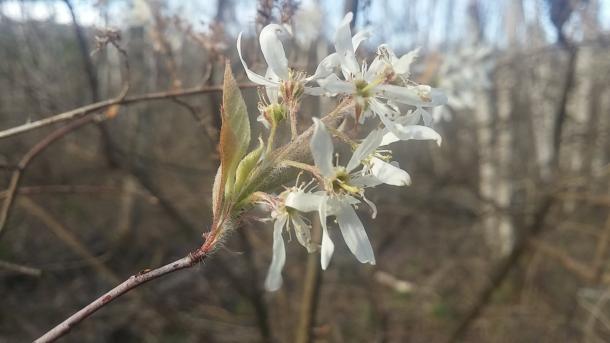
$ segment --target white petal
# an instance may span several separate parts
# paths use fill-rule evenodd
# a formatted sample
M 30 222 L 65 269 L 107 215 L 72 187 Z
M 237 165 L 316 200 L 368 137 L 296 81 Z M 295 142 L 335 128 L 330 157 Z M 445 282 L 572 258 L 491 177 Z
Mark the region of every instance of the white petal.
M 276 220 L 274 224 L 273 243 L 273 255 L 272 260 L 265 282 L 265 288 L 269 291 L 274 291 L 280 288 L 282 284 L 282 278 L 281 274 L 285 261 L 286 256 L 284 243 L 282 233 L 283 228 L 287 220 L 287 216 L 282 216 Z
M 333 170 L 332 160 L 334 149 L 331 138 L 323 122 L 314 117 L 313 119 L 314 123 L 314 132 L 310 142 L 310 148 L 315 164 L 320 170 L 323 176 L 328 177 L 332 176 Z
M 273 103 L 278 103 L 279 91 L 279 87 L 277 86 L 272 87 L 267 86 L 265 89 L 268 98 L 270 103 L 275 104 Z M 279 81 L 280 81 L 279 77 L 274 73 L 272 69 L 268 67 L 265 76 L 266 79 L 275 82 L 279 85 Z
M 360 69 L 355 56 L 354 45 L 353 47 L 350 25 L 353 15 L 351 12 L 347 13 L 337 29 L 335 36 L 335 48 L 341 61 L 341 65 L 351 73 L 357 75 L 360 71 Z
M 409 74 L 410 66 L 417 57 L 419 52 L 419 48 L 415 49 L 402 56 L 395 62 L 393 66 L 395 72 L 402 75 Z
M 434 121 L 432 116 L 429 112 L 422 108 L 417 108 L 416 113 L 417 111 L 422 118 L 425 126 L 431 127 Z
M 307 94 L 314 96 L 321 96 L 326 94 L 327 93 L 324 88 L 318 87 L 313 87 L 305 86 L 304 89 L 304 93 Z
M 361 175 L 355 177 L 351 180 L 350 184 L 357 187 L 369 188 L 374 187 L 383 183 L 383 182 L 373 175 Z
M 262 29 L 259 39 L 261 48 L 261 50 L 268 65 L 273 71 L 277 75 L 283 80 L 288 80 L 288 63 L 280 37 L 288 34 L 286 30 L 283 26 L 276 24 L 269 24 Z
M 296 191 L 288 194 L 285 201 L 285 205 L 289 207 L 297 210 L 303 212 L 307 212 L 318 211 L 320 204 L 326 200 L 325 196 L 316 194 L 308 193 L 300 191 Z
M 339 66 L 341 61 L 337 53 L 332 53 L 321 60 L 314 74 L 306 79 L 306 81 L 316 80 L 319 79 L 324 78 L 328 76 L 333 73 L 334 69 Z
M 373 165 L 371 169 L 372 174 L 384 183 L 389 185 L 402 186 L 411 185 L 411 179 L 408 173 L 397 166 L 377 158 L 373 158 Z
M 260 75 L 255 73 L 249 69 L 242 55 L 241 46 L 241 41 L 242 33 L 240 32 L 237 39 L 237 48 L 239 57 L 249 79 L 253 82 L 262 85 L 270 87 L 279 87 L 278 83 L 267 79 Z
M 364 79 L 368 82 L 373 82 L 380 74 L 384 72 L 386 65 L 386 63 L 378 56 L 377 56 L 370 65 L 364 75 Z
M 315 252 L 315 247 L 311 240 L 311 227 L 307 224 L 298 213 L 290 216 L 293 226 L 294 231 L 298 241 L 302 246 L 306 248 L 309 253 Z
M 346 170 L 348 173 L 355 169 L 360 164 L 362 160 L 366 158 L 374 152 L 379 146 L 381 142 L 383 135 L 383 130 L 378 129 L 372 131 L 358 146 L 352 155 L 352 156 L 346 167 Z
M 352 94 L 356 92 L 356 88 L 354 84 L 340 79 L 338 77 L 336 74 L 331 74 L 323 79 L 318 79 L 317 81 L 321 88 L 330 93 L 335 94 Z
M 439 90 L 430 88 L 425 94 L 422 94 L 421 88 L 410 86 L 405 87 L 394 85 L 385 84 L 375 87 L 376 94 L 390 100 L 397 102 L 415 106 L 428 107 L 432 107 L 446 104 L 447 100 L 446 96 Z
M 376 205 L 371 201 L 364 196 L 364 194 L 363 193 L 362 198 L 371 209 L 372 211 L 371 217 L 374 219 L 375 219 L 378 212 L 377 209 Z
M 361 222 L 354 210 L 350 205 L 342 204 L 340 211 L 336 215 L 339 226 L 344 239 L 349 249 L 361 263 L 366 263 L 375 264 L 375 259 L 372 247 Z
M 420 125 L 403 125 L 395 123 L 388 123 L 391 125 L 387 127 L 390 132 L 385 133 L 380 146 L 382 146 L 401 140 L 433 140 L 440 146 L 442 142 L 442 137 L 434 130 L 432 128 Z
M 352 38 L 352 44 L 354 51 L 358 49 L 359 45 L 365 40 L 369 39 L 372 35 L 372 32 L 369 30 L 364 30 L 357 32 Z
M 372 99 L 369 101 L 369 105 L 372 111 L 377 114 L 384 123 L 384 125 L 388 119 L 392 121 L 396 119 L 401 114 L 386 104 L 384 104 L 376 99 Z
M 334 250 L 334 244 L 330 238 L 328 233 L 326 221 L 327 217 L 326 208 L 326 202 L 321 202 L 319 209 L 319 217 L 323 232 L 322 231 L 321 254 L 321 269 L 326 270 L 329 264 L 333 254 Z

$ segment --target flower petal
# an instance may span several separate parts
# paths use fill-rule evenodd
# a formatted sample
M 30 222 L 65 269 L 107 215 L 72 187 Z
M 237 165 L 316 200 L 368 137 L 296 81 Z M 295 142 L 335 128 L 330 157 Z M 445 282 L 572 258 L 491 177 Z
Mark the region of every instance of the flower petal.
M 287 221 L 287 216 L 282 216 L 277 219 L 274 224 L 273 243 L 273 255 L 272 260 L 265 282 L 265 288 L 269 291 L 275 291 L 281 287 L 282 283 L 282 278 L 281 274 L 285 261 L 286 256 L 284 242 L 282 235 L 282 231 Z
M 314 123 L 314 132 L 310 142 L 310 148 L 315 164 L 320 170 L 323 176 L 328 177 L 332 176 L 333 172 L 332 158 L 334 150 L 331 138 L 323 122 L 314 117 L 313 119 Z
M 239 57 L 249 79 L 253 82 L 264 86 L 271 87 L 279 87 L 278 83 L 267 79 L 260 75 L 255 73 L 249 69 L 243 57 L 241 49 L 241 41 L 242 33 L 240 32 L 237 39 L 237 48 Z
M 326 92 L 334 94 L 351 94 L 355 93 L 356 89 L 354 84 L 350 82 L 345 81 L 338 78 L 337 74 L 331 74 L 323 79 L 318 79 L 317 81 L 321 88 L 325 90 Z
M 352 44 L 354 51 L 358 49 L 359 45 L 364 41 L 368 39 L 372 36 L 372 32 L 369 30 L 364 30 L 357 32 L 352 38 Z
M 354 75 L 356 75 L 361 71 L 355 56 L 354 46 L 353 46 L 350 26 L 353 16 L 352 12 L 348 12 L 345 16 L 338 27 L 335 36 L 335 48 L 340 58 L 342 67 Z
M 383 182 L 373 175 L 361 175 L 355 177 L 351 180 L 350 184 L 357 187 L 368 188 L 374 187 L 383 183 Z
M 305 79 L 308 81 L 321 79 L 326 77 L 333 73 L 334 68 L 338 67 L 340 65 L 341 61 L 337 53 L 332 53 L 321 60 L 321 61 L 317 67 L 315 73 L 311 76 Z
M 326 205 L 326 201 L 320 203 L 319 210 L 318 208 L 320 222 L 322 227 L 321 257 L 321 269 L 326 270 L 329 264 L 333 254 L 334 250 L 334 244 L 330 238 L 327 227 L 326 218 L 327 220 Z
M 280 39 L 281 36 L 286 36 L 289 34 L 282 25 L 274 24 L 270 24 L 262 28 L 259 39 L 261 50 L 268 65 L 273 71 L 277 75 L 283 80 L 288 80 L 288 61 L 285 54 L 283 45 Z
M 361 263 L 366 263 L 375 264 L 375 259 L 371 244 L 361 222 L 353 208 L 347 204 L 341 204 L 340 209 L 336 214 L 337 221 L 344 239 L 349 249 Z
M 439 90 L 431 88 L 424 88 L 421 86 L 405 86 L 407 87 L 387 84 L 376 86 L 375 90 L 377 95 L 396 102 L 414 106 L 431 107 L 443 105 L 447 103 L 447 97 Z
M 409 74 L 410 66 L 413 62 L 418 56 L 420 48 L 416 48 L 402 56 L 393 63 L 393 68 L 396 73 L 401 75 L 405 75 Z
M 289 207 L 297 210 L 301 212 L 310 212 L 318 210 L 322 202 L 326 201 L 326 197 L 322 195 L 309 193 L 301 191 L 296 191 L 288 194 L 285 201 L 285 205 Z
M 298 241 L 301 245 L 307 249 L 308 253 L 312 253 L 316 250 L 314 245 L 311 240 L 311 229 L 310 225 L 306 224 L 302 217 L 298 213 L 290 216 L 293 226 L 294 231 Z
M 402 124 L 387 122 L 389 123 L 385 123 L 389 132 L 385 133 L 380 146 L 383 146 L 401 140 L 433 140 L 440 146 L 442 142 L 442 137 L 436 131 L 429 127 L 421 125 L 400 125 Z
M 346 170 L 348 173 L 355 169 L 360 164 L 362 160 L 366 158 L 374 152 L 379 146 L 382 140 L 383 134 L 383 130 L 378 129 L 372 131 L 358 146 L 354 152 L 346 167 Z
M 371 171 L 373 175 L 386 184 L 398 186 L 405 186 L 411 184 L 411 179 L 408 173 L 398 167 L 397 162 L 396 165 L 384 161 L 378 158 L 373 158 Z
M 374 219 L 375 219 L 378 212 L 377 209 L 376 205 L 370 200 L 365 197 L 363 193 L 362 198 L 366 204 L 370 207 L 372 211 L 371 218 Z

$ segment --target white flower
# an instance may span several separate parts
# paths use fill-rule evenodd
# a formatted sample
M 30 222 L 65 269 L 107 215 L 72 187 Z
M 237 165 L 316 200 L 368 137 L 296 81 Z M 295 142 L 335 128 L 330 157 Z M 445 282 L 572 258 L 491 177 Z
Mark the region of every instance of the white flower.
M 408 78 L 410 74 L 410 66 L 417 57 L 419 52 L 419 48 L 411 51 L 398 58 L 392 49 L 387 44 L 383 44 L 378 47 L 377 51 L 377 55 L 378 55 L 372 63 L 372 65 L 379 63 L 383 63 L 386 69 L 386 73 L 389 72 L 401 77 Z
M 414 106 L 418 109 L 443 105 L 447 100 L 443 93 L 426 85 L 411 85 L 403 81 L 403 85 L 389 84 L 394 78 L 393 74 L 408 75 L 409 67 L 417 52 L 413 52 L 398 58 L 387 46 L 383 45 L 379 48 L 383 55 L 377 57 L 369 67 L 365 64 L 361 65 L 356 61 L 355 50 L 364 37 L 352 38 L 349 25 L 353 16 L 349 12 L 338 27 L 335 37 L 336 55 L 330 55 L 319 65 L 325 65 L 324 70 L 315 72 L 321 78 L 316 81 L 327 93 L 353 96 L 356 102 L 356 118 L 363 121 L 372 112 L 382 117 L 392 111 L 393 103 L 398 103 Z M 324 78 L 324 72 L 337 62 L 340 64 L 344 79 L 340 79 L 336 74 L 330 74 Z M 388 67 L 392 70 L 388 73 Z
M 311 240 L 310 225 L 306 223 L 301 214 L 294 210 L 285 206 L 286 197 L 291 193 L 299 189 L 294 188 L 284 192 L 277 197 L 269 197 L 263 200 L 271 209 L 271 217 L 274 221 L 273 244 L 273 250 L 272 259 L 265 282 L 265 288 L 269 291 L 274 291 L 280 288 L 282 284 L 282 278 L 281 273 L 284 266 L 286 257 L 284 241 L 282 234 L 284 229 L 289 232 L 294 232 L 299 243 L 306 248 L 309 253 L 315 252 L 315 246 Z
M 260 75 L 249 69 L 243 57 L 241 49 L 241 41 L 242 33 L 238 34 L 237 44 L 237 48 L 240 59 L 248 77 L 253 82 L 265 86 L 267 90 L 269 98 L 272 102 L 277 98 L 278 91 L 283 82 L 294 81 L 302 85 L 314 79 L 314 77 L 305 78 L 303 73 L 292 72 L 288 66 L 288 61 L 286 57 L 282 40 L 292 36 L 288 26 L 273 24 L 269 24 L 262 29 L 259 38 L 260 47 L 268 67 L 265 76 Z M 313 95 L 321 95 L 321 91 L 319 87 L 312 87 L 304 86 L 304 92 Z
M 327 268 L 334 250 L 334 245 L 328 233 L 326 221 L 327 216 L 335 216 L 344 239 L 349 249 L 361 263 L 375 264 L 374 254 L 364 228 L 353 207 L 361 202 L 355 197 L 360 197 L 376 211 L 374 204 L 364 198 L 363 193 L 363 188 L 374 186 L 382 183 L 372 175 L 362 175 L 362 173 L 350 173 L 359 166 L 362 159 L 370 155 L 377 147 L 373 144 L 361 144 L 355 151 L 346 167 L 333 166 L 332 161 L 334 149 L 331 138 L 324 125 L 319 119 L 314 118 L 314 133 L 311 140 L 310 145 L 315 164 L 319 170 L 323 181 L 323 191 L 311 193 L 301 191 L 290 193 L 286 199 L 286 205 L 303 212 L 318 211 L 323 230 L 321 252 L 321 265 L 323 269 Z
M 390 151 L 379 151 L 378 148 L 382 145 L 384 137 L 390 133 L 386 130 L 376 129 L 370 133 L 356 149 L 353 155 L 359 155 L 368 154 L 361 158 L 364 167 L 362 171 L 362 175 L 371 175 L 377 179 L 381 183 L 397 186 L 403 186 L 410 185 L 411 179 L 408 173 L 400 168 L 397 162 L 386 162 L 386 160 L 390 160 L 391 156 Z

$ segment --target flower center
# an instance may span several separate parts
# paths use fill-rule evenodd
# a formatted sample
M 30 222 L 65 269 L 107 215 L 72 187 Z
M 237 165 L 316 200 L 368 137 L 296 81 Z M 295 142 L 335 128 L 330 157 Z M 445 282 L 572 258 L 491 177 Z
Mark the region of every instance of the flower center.
M 359 79 L 354 82 L 354 83 L 356 87 L 356 94 L 361 97 L 366 98 L 370 97 L 370 87 L 366 87 L 369 85 L 368 84 L 365 80 Z
M 332 192 L 336 194 L 344 193 L 353 194 L 359 194 L 361 190 L 357 186 L 350 185 L 351 177 L 342 167 L 336 171 L 334 178 L 331 182 L 332 188 Z

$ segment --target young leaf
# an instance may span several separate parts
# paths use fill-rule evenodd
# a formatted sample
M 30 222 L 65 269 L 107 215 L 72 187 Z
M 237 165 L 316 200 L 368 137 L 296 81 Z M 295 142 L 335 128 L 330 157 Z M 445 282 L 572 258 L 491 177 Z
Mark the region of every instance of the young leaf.
M 259 138 L 259 146 L 254 150 L 247 154 L 240 162 L 237 167 L 236 171 L 234 191 L 237 193 L 240 192 L 242 187 L 250 175 L 251 172 L 258 162 L 261 156 L 264 149 L 264 144 L 261 138 Z
M 227 63 L 225 69 L 223 89 L 223 99 L 221 112 L 222 118 L 222 125 L 220 135 L 220 154 L 221 164 L 220 187 L 224 189 L 224 193 L 225 197 L 229 196 L 233 191 L 235 172 L 238 163 L 245 154 L 250 143 L 250 126 L 246 106 L 236 82 L 233 76 L 229 63 Z

